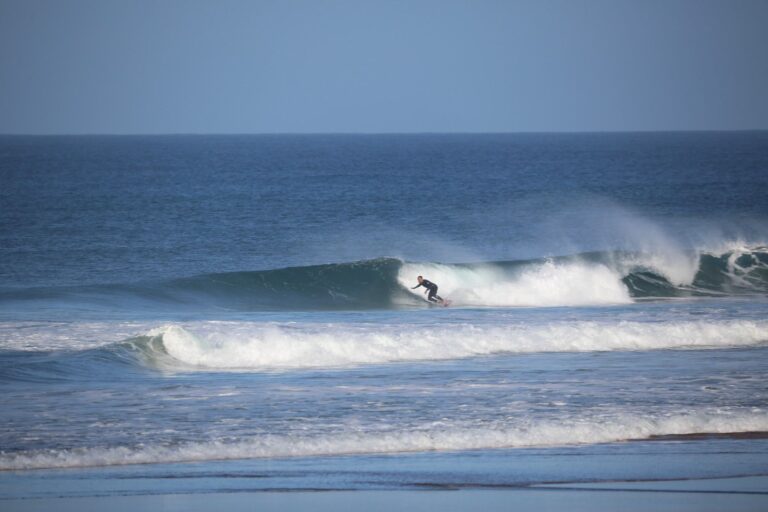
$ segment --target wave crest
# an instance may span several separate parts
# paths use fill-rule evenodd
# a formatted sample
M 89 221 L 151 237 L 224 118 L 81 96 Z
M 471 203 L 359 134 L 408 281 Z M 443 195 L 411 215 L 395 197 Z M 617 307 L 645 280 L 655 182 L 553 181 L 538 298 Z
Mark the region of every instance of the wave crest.
M 406 431 L 343 432 L 325 435 L 262 435 L 231 442 L 218 441 L 194 442 L 172 445 L 152 445 L 104 447 L 88 447 L 71 449 L 0 453 L 0 470 L 16 470 L 181 462 L 259 458 L 325 456 L 436 451 L 450 451 L 589 444 L 648 439 L 662 436 L 719 433 L 768 432 L 768 413 L 752 411 L 701 411 L 696 413 L 656 417 L 647 415 L 621 414 L 611 418 L 581 418 L 533 421 L 523 419 L 507 424 L 440 428 L 430 425 Z
M 768 341 L 768 321 L 735 320 L 731 321 L 631 322 L 606 323 L 585 321 L 538 325 L 498 325 L 448 324 L 441 326 L 362 324 L 287 324 L 227 322 L 204 323 L 188 327 L 170 325 L 155 329 L 134 343 L 154 365 L 186 368 L 248 370 L 325 368 L 410 361 L 444 360 L 507 353 L 567 352 L 737 347 L 754 345 Z

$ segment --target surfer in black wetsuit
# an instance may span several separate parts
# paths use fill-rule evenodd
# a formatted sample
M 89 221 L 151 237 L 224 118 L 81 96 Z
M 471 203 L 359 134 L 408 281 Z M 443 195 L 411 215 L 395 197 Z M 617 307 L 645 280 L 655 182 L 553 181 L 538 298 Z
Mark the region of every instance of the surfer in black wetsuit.
M 423 276 L 418 276 L 417 279 L 419 284 L 411 289 L 415 289 L 423 285 L 426 288 L 425 293 L 429 292 L 427 299 L 431 302 L 439 303 L 443 303 L 444 301 L 441 297 L 437 295 L 438 286 L 434 283 L 428 280 L 423 278 Z

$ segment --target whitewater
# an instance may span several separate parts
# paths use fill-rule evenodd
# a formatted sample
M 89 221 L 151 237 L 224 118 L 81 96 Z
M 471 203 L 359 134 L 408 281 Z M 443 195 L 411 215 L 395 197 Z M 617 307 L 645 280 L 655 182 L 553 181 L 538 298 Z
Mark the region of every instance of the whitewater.
M 657 418 L 644 416 L 622 415 L 608 419 L 575 418 L 556 422 L 522 422 L 518 425 L 496 425 L 485 427 L 466 425 L 417 426 L 411 430 L 401 431 L 352 432 L 334 435 L 312 436 L 289 436 L 270 434 L 232 442 L 218 441 L 199 443 L 186 443 L 174 446 L 164 445 L 73 450 L 50 450 L 17 454 L 0 454 L 0 470 L 83 467 L 256 458 L 296 457 L 367 454 L 393 454 L 413 452 L 448 451 L 576 445 L 650 439 L 655 436 L 682 436 L 695 433 L 706 432 L 710 434 L 768 430 L 768 412 L 757 413 L 749 411 L 741 412 L 704 411 L 693 414 L 682 414 Z
M 461 323 L 444 326 L 427 326 L 425 334 L 413 334 L 424 326 L 303 324 L 299 327 L 276 324 L 205 324 L 186 328 L 174 325 L 154 329 L 131 345 L 144 352 L 162 352 L 179 363 L 190 367 L 234 369 L 310 368 L 395 362 L 450 359 L 502 353 L 513 353 L 630 350 L 651 350 L 681 348 L 721 348 L 756 345 L 768 342 L 768 321 L 672 322 L 662 324 L 622 321 L 614 324 L 590 322 L 552 323 L 541 326 L 523 325 L 513 326 L 483 326 Z

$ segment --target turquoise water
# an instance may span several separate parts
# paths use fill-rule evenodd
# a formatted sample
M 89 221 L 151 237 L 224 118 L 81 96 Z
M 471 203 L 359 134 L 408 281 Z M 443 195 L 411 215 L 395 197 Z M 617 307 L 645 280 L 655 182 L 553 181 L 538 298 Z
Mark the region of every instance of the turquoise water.
M 130 492 L 143 493 L 228 489 L 399 488 L 416 486 L 515 485 L 558 481 L 714 477 L 766 474 L 765 440 L 739 437 L 768 431 L 768 299 L 768 133 L 707 133 L 340 136 L 0 137 L 0 388 L 0 465 L 3 496 L 35 496 L 37 478 L 88 478 L 103 494 L 127 492 L 117 483 L 134 478 Z M 420 274 L 440 285 L 439 294 L 454 301 L 448 309 L 428 304 L 419 290 L 410 290 Z

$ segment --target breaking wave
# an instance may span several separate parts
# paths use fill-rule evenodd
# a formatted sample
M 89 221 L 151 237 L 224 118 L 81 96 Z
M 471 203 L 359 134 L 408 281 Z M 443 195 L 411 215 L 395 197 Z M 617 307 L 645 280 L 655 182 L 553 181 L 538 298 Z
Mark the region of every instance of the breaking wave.
M 325 310 L 355 310 L 401 308 L 427 305 L 420 290 L 413 291 L 416 275 L 423 275 L 440 286 L 439 294 L 451 298 L 454 305 L 467 307 L 570 306 L 621 304 L 656 298 L 764 294 L 768 292 L 768 247 L 736 245 L 713 252 L 659 254 L 624 252 L 597 252 L 541 259 L 457 264 L 429 262 L 408 262 L 391 258 L 270 270 L 211 274 L 154 283 L 0 291 L 0 305 L 18 301 L 39 300 L 68 301 L 77 304 L 154 308 L 159 304 L 168 307 L 211 308 L 236 311 Z
M 564 352 L 630 351 L 739 348 L 768 344 L 768 320 L 728 320 L 632 321 L 606 321 L 568 320 L 552 322 L 470 323 L 447 322 L 436 324 L 269 322 L 241 321 L 197 321 L 151 328 L 145 334 L 128 338 L 123 341 L 97 345 L 83 344 L 79 348 L 48 346 L 3 351 L 0 382 L 22 382 L 47 383 L 63 381 L 114 378 L 132 379 L 138 372 L 153 371 L 185 372 L 208 371 L 275 371 L 342 368 L 391 363 L 439 361 L 507 354 L 522 354 Z
M 768 431 L 768 416 L 765 412 L 720 410 L 652 417 L 648 415 L 620 414 L 606 418 L 575 418 L 563 420 L 526 420 L 483 426 L 456 425 L 444 427 L 428 426 L 407 430 L 337 432 L 333 434 L 303 435 L 264 434 L 233 441 L 215 441 L 131 446 L 93 447 L 0 453 L 0 470 L 19 470 L 201 461 L 258 458 L 325 456 L 516 448 L 605 443 L 621 441 L 651 439 L 664 436 L 682 436 L 696 434 L 731 434 Z
M 657 323 L 624 321 L 613 323 L 583 321 L 540 325 L 522 324 L 485 326 L 469 324 L 433 325 L 426 329 L 411 325 L 353 324 L 294 324 L 206 322 L 187 328 L 177 324 L 155 329 L 129 342 L 131 349 L 139 352 L 146 364 L 168 368 L 233 369 L 257 370 L 325 368 L 410 361 L 446 360 L 505 353 L 613 351 L 700 348 L 722 348 L 757 345 L 768 341 L 768 321 L 733 320 L 729 321 L 688 321 Z

